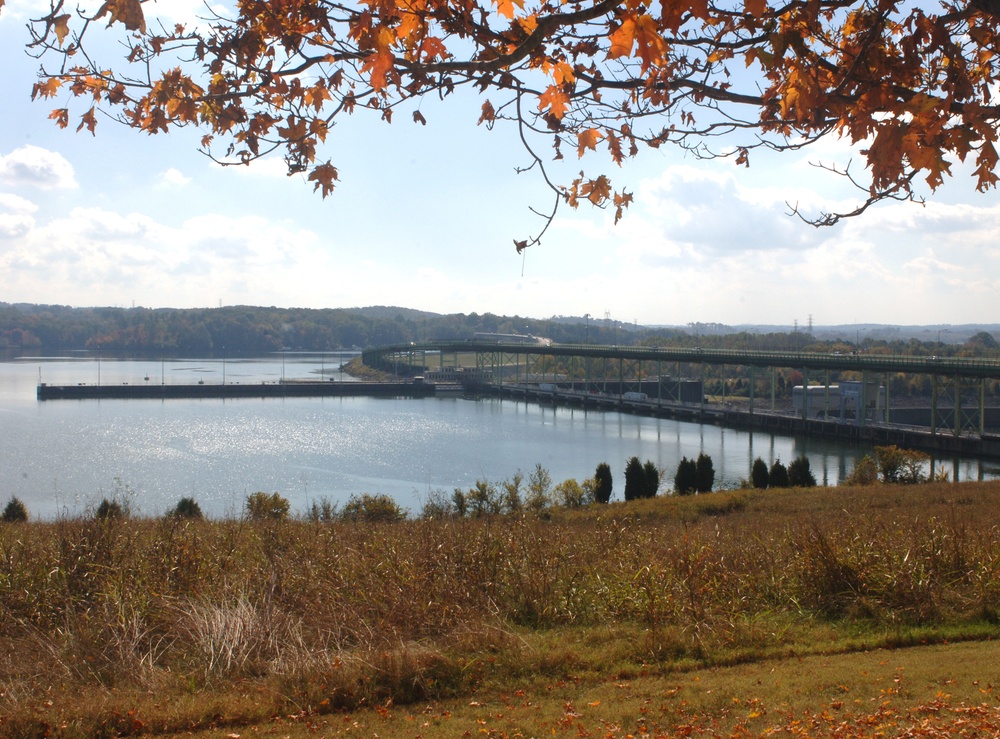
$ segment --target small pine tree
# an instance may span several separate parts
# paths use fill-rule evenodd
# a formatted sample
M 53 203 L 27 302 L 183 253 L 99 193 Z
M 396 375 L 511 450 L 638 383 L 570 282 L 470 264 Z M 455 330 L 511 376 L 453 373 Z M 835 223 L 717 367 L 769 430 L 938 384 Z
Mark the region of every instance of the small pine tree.
M 627 463 L 624 472 L 625 482 L 624 497 L 626 502 L 644 497 L 645 485 L 645 474 L 643 466 L 638 457 L 632 456 Z
M 610 467 L 607 463 L 603 462 L 597 465 L 594 477 L 596 483 L 595 494 L 595 498 L 598 503 L 608 503 L 611 497 L 613 486 L 612 474 Z
M 338 515 L 339 504 L 324 496 L 317 500 L 313 500 L 306 514 L 306 519 L 312 523 L 329 522 L 335 520 Z
M 766 489 L 769 484 L 769 474 L 767 464 L 758 456 L 753 463 L 751 471 L 751 482 L 753 487 L 757 489 Z
M 26 507 L 22 501 L 13 495 L 4 509 L 2 516 L 2 521 L 8 523 L 13 523 L 24 522 L 28 520 L 28 512 Z
M 105 497 L 94 511 L 94 518 L 101 521 L 111 521 L 126 518 L 128 514 L 126 507 L 116 500 L 110 500 Z
M 656 496 L 659 488 L 660 480 L 660 472 L 656 465 L 651 460 L 647 460 L 643 466 L 644 479 L 643 486 L 643 493 L 645 498 L 652 498 Z
M 678 464 L 674 480 L 674 490 L 677 495 L 690 495 L 697 492 L 698 483 L 697 474 L 697 465 L 695 460 L 690 460 L 684 456 Z
M 794 487 L 813 487 L 817 485 L 817 481 L 810 468 L 810 460 L 803 455 L 796 458 L 788 467 L 788 476 L 789 484 Z
M 769 486 L 773 488 L 786 488 L 790 486 L 787 468 L 777 459 L 772 465 L 769 471 Z
M 704 493 L 709 492 L 713 489 L 715 476 L 714 465 L 710 456 L 704 453 L 700 453 L 695 464 L 696 468 L 696 485 L 698 493 Z
M 452 501 L 453 508 L 456 516 L 460 518 L 464 518 L 468 511 L 468 505 L 465 492 L 458 488 L 455 488 L 453 492 Z
M 192 497 L 182 497 L 174 508 L 169 511 L 168 516 L 177 518 L 196 519 L 202 519 L 203 515 L 199 505 Z

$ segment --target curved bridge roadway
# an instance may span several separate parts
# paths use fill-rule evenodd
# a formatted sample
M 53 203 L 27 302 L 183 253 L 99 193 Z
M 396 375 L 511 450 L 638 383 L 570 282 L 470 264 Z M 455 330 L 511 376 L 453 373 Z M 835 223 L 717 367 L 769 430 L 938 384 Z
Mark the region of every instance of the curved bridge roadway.
M 444 341 L 382 346 L 364 350 L 362 356 L 365 365 L 392 364 L 394 357 L 410 357 L 423 353 L 492 355 L 497 353 L 562 357 L 571 357 L 690 363 L 713 365 L 739 365 L 768 368 L 783 368 L 884 373 L 897 372 L 977 379 L 1000 379 L 1000 359 L 932 357 L 869 354 L 824 354 L 820 353 L 688 348 L 661 348 L 610 346 L 585 344 L 530 344 L 494 342 L 449 340 Z
M 955 436 L 970 432 L 982 437 L 985 431 L 985 397 L 986 379 L 1000 379 L 1000 359 L 883 355 L 870 353 L 846 354 L 692 348 L 661 348 L 614 346 L 586 344 L 556 344 L 448 340 L 374 347 L 361 353 L 363 362 L 370 366 L 421 373 L 427 365 L 427 354 L 439 354 L 440 367 L 476 367 L 478 378 L 496 386 L 509 384 L 510 370 L 524 365 L 526 376 L 528 357 L 547 357 L 586 360 L 588 374 L 591 360 L 603 360 L 605 373 L 608 360 L 619 362 L 619 377 L 624 379 L 623 363 L 640 362 L 636 377 L 641 375 L 642 363 L 657 363 L 656 376 L 661 376 L 660 365 L 672 363 L 707 366 L 733 365 L 770 369 L 789 368 L 803 372 L 803 381 L 824 379 L 829 386 L 831 373 L 854 372 L 862 376 L 862 389 L 879 381 L 879 377 L 897 373 L 924 375 L 932 377 L 931 420 L 930 434 L 944 428 Z M 975 394 L 978 413 L 969 414 L 961 402 L 971 394 Z M 807 423 L 805 404 L 801 404 L 803 425 Z M 752 389 L 749 415 L 754 414 Z M 860 418 L 858 424 L 863 426 L 866 419 Z

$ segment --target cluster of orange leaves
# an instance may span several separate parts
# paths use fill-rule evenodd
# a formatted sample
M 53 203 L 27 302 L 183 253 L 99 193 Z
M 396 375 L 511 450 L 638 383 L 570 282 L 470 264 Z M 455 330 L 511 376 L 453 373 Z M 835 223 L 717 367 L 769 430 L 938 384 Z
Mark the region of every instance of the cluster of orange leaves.
M 919 173 L 933 190 L 950 171 L 949 156 L 975 157 L 975 182 L 980 191 L 996 185 L 997 58 L 1000 45 L 996 18 L 963 0 L 944 4 L 938 16 L 889 0 L 876 5 L 825 0 L 783 4 L 746 0 L 723 6 L 701 0 L 655 3 L 650 0 L 598 0 L 577 6 L 558 0 L 529 4 L 522 0 L 465 0 L 358 0 L 356 6 L 333 5 L 326 0 L 240 0 L 236 20 L 217 20 L 213 31 L 148 31 L 141 0 L 106 0 L 94 17 L 127 31 L 132 49 L 126 62 L 159 67 L 159 57 L 184 48 L 197 62 L 170 67 L 144 82 L 85 63 L 39 79 L 32 97 L 54 98 L 62 87 L 92 102 L 76 129 L 95 131 L 95 106 L 117 108 L 126 124 L 149 133 L 167 132 L 174 125 L 196 124 L 208 130 L 202 144 L 208 149 L 217 136 L 229 137 L 227 157 L 243 163 L 276 148 L 284 149 L 291 171 L 305 171 L 324 197 L 333 191 L 338 170 L 317 157 L 335 116 L 367 107 L 389 122 L 395 106 L 430 92 L 446 95 L 461 81 L 517 98 L 517 121 L 528 122 L 536 135 L 553 135 L 557 159 L 561 141 L 574 136 L 578 156 L 602 151 L 617 165 L 639 153 L 638 142 L 655 147 L 670 142 L 693 148 L 717 126 L 756 130 L 776 144 L 833 133 L 865 144 L 873 194 L 904 188 Z M 613 189 L 608 176 L 581 177 L 560 190 L 566 203 L 614 207 L 617 222 L 632 195 Z M 82 46 L 80 21 L 54 7 L 51 14 L 35 23 L 47 51 L 73 57 Z M 494 124 L 504 108 L 486 99 L 478 123 Z M 67 107 L 51 113 L 58 126 L 71 125 Z M 749 146 L 728 146 L 745 165 Z M 635 124 L 651 120 L 659 122 L 639 135 Z M 708 110 L 701 128 L 694 112 Z M 521 98 L 534 101 L 522 113 Z M 427 123 L 418 109 L 413 120 Z

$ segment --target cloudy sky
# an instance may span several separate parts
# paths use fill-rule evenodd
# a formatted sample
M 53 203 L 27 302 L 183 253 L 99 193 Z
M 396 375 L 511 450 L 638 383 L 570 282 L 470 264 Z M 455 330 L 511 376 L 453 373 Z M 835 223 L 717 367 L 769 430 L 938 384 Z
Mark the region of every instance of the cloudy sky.
M 440 312 L 519 314 L 535 317 L 587 314 L 649 324 L 709 323 L 782 325 L 871 323 L 920 324 L 1000 322 L 1000 197 L 975 193 L 963 168 L 925 206 L 890 204 L 833 228 L 816 229 L 788 216 L 786 202 L 798 203 L 807 213 L 849 204 L 849 193 L 811 163 L 846 162 L 851 154 L 833 141 L 800 153 L 753 157 L 751 168 L 696 161 L 675 150 L 649 150 L 623 170 L 607 172 L 633 192 L 637 201 L 617 227 L 604 211 L 563 209 L 541 244 L 518 256 L 512 242 L 537 232 L 542 224 L 529 208 L 549 208 L 552 197 L 535 175 L 514 172 L 529 163 L 510 128 L 477 128 L 480 99 L 423 100 L 426 128 L 399 114 L 392 125 L 357 117 L 335 128 L 324 153 L 340 169 L 341 183 L 333 196 L 323 201 L 302 178 L 287 177 L 280 159 L 244 168 L 221 168 L 197 152 L 197 130 L 149 137 L 102 119 L 95 135 L 57 129 L 46 116 L 70 100 L 29 101 L 39 62 L 23 53 L 26 19 L 41 13 L 37 0 L 9 0 L 0 17 L 0 62 L 6 71 L 0 85 L 0 301 L 92 306 L 203 307 L 231 304 L 321 307 L 396 305 Z M 174 19 L 190 13 L 194 0 L 158 0 L 156 11 Z M 567 183 L 582 166 L 570 160 L 555 174 Z M 602 162 L 583 160 L 589 173 L 602 172 Z

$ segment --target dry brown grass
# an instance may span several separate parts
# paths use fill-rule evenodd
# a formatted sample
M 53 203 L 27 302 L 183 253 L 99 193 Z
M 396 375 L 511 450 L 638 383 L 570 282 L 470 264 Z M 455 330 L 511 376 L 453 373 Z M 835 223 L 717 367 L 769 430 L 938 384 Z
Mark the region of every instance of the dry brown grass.
M 567 678 L 589 684 L 784 657 L 991 637 L 1000 612 L 1000 483 L 908 487 L 727 492 L 687 498 L 664 498 L 533 517 L 407 522 L 395 524 L 153 520 L 75 520 L 0 526 L 0 727 L 10 735 L 106 736 L 207 726 L 240 726 L 291 712 L 321 713 L 375 705 L 405 706 L 516 686 L 528 691 Z

